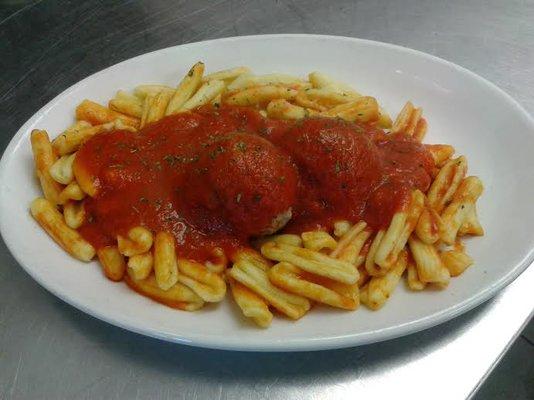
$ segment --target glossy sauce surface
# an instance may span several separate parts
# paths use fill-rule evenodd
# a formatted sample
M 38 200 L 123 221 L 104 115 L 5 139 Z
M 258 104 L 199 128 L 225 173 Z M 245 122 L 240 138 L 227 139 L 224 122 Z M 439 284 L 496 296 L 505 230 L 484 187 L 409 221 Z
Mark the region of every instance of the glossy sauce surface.
M 387 226 L 395 212 L 404 209 L 412 189 L 427 190 L 431 182 L 432 158 L 424 146 L 408 138 L 389 135 L 376 128 L 335 119 L 316 118 L 299 121 L 280 121 L 264 118 L 254 109 L 234 107 L 215 109 L 208 107 L 196 111 L 167 117 L 145 128 L 140 132 L 116 131 L 100 134 L 87 141 L 77 153 L 75 164 L 93 177 L 97 195 L 85 200 L 86 222 L 80 229 L 83 236 L 97 247 L 115 243 L 115 237 L 138 225 L 146 226 L 154 232 L 171 231 L 177 240 L 177 251 L 181 257 L 203 260 L 208 259 L 213 248 L 221 247 L 229 254 L 237 248 L 247 245 L 250 238 L 272 232 L 289 220 L 283 231 L 298 232 L 319 228 L 329 228 L 336 219 L 364 220 L 375 229 Z

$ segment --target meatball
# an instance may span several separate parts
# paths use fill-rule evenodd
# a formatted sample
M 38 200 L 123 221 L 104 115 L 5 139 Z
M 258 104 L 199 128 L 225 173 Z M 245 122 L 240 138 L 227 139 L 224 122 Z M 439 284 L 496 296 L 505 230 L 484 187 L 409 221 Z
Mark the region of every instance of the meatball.
M 249 236 L 255 236 L 273 233 L 280 229 L 290 220 L 296 199 L 297 171 L 289 156 L 284 153 L 264 138 L 251 134 L 239 132 L 218 137 L 202 149 L 202 157 L 198 169 L 203 171 L 202 182 L 205 186 L 204 197 L 194 199 L 203 206 L 220 214 L 238 230 Z
M 334 210 L 341 215 L 358 215 L 364 207 L 369 193 L 380 183 L 382 176 L 382 165 L 379 151 L 369 136 L 364 133 L 364 128 L 352 123 L 347 123 L 343 121 L 321 118 L 310 118 L 296 125 L 278 141 L 279 146 L 285 148 L 292 157 L 298 167 L 301 179 L 299 197 L 301 206 L 299 210 L 295 210 L 297 215 L 306 214 L 313 219 L 315 214 L 321 214 L 326 209 Z

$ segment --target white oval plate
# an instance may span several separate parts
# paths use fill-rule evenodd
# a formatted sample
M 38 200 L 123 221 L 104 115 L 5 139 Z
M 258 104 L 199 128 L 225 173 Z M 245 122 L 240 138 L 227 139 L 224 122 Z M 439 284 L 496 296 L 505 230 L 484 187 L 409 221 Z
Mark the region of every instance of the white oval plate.
M 392 45 L 350 38 L 306 35 L 271 35 L 221 39 L 168 48 L 131 59 L 106 69 L 83 80 L 62 93 L 35 114 L 18 132 L 9 145 L 0 163 L 0 230 L 7 245 L 21 266 L 39 283 L 61 299 L 91 315 L 128 330 L 174 342 L 203 347 L 240 350 L 277 351 L 313 350 L 353 346 L 400 336 L 436 325 L 463 313 L 491 297 L 520 274 L 533 259 L 534 183 L 534 122 L 518 103 L 491 83 L 460 67 L 424 53 Z M 210 306 L 198 312 L 190 313 L 173 310 L 136 294 L 123 284 L 114 284 L 104 278 L 97 263 L 86 265 L 71 258 L 51 240 L 31 218 L 28 211 L 29 202 L 41 193 L 34 176 L 29 134 L 33 128 L 45 129 L 54 137 L 72 122 L 75 106 L 86 98 L 104 102 L 119 89 L 130 89 L 140 83 L 162 83 L 174 85 L 193 63 L 202 59 L 210 71 L 241 65 L 251 66 L 256 73 L 281 72 L 304 75 L 315 70 L 320 70 L 351 84 L 361 92 L 375 96 L 390 114 L 395 115 L 407 99 L 422 107 L 430 126 L 426 143 L 450 143 L 469 160 L 469 173 L 481 176 L 486 190 L 479 203 L 479 213 L 487 236 L 468 241 L 468 252 L 477 262 L 460 277 L 452 280 L 447 290 L 409 293 L 401 283 L 382 311 L 372 312 L 362 307 L 355 313 L 318 307 L 296 323 L 277 317 L 269 329 L 258 329 L 242 317 L 231 300 Z

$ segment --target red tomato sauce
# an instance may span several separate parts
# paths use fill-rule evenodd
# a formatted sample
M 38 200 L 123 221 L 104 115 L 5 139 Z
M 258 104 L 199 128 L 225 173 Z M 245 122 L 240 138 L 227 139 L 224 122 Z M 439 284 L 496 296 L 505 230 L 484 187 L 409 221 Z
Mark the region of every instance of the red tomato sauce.
M 246 246 L 251 238 L 273 232 L 285 224 L 284 232 L 299 232 L 319 228 L 330 228 L 335 220 L 346 219 L 354 222 L 363 219 L 374 229 L 387 227 L 394 213 L 404 208 L 413 189 L 427 190 L 431 182 L 432 158 L 424 146 L 406 137 L 390 135 L 372 126 L 346 122 L 337 119 L 313 118 L 300 121 L 278 121 L 265 118 L 253 109 L 227 106 L 218 109 L 207 107 L 192 112 L 167 117 L 135 133 L 118 130 L 97 135 L 86 142 L 77 153 L 75 164 L 93 176 L 97 194 L 85 200 L 86 221 L 80 229 L 81 234 L 97 248 L 115 243 L 116 234 L 124 234 L 132 227 L 142 225 L 154 231 L 168 231 L 175 235 L 179 257 L 206 260 L 215 247 L 221 247 L 229 254 L 238 247 Z

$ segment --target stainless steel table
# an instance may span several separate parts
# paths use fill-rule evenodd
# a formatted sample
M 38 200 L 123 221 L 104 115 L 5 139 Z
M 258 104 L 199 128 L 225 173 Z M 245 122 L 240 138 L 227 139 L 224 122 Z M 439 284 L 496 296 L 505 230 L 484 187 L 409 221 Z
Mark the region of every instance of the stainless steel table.
M 497 297 L 465 315 L 434 329 L 384 343 L 337 351 L 291 354 L 257 354 L 202 350 L 160 342 L 127 332 L 94 319 L 61 302 L 34 283 L 20 268 L 1 242 L 0 247 L 0 399 L 122 398 L 219 398 L 319 399 L 364 398 L 457 399 L 471 396 L 531 316 L 534 305 L 534 268 L 530 268 Z M 83 2 L 44 1 L 30 2 L 0 24 L 0 138 L 2 151 L 21 124 L 51 98 L 85 76 L 124 59 L 152 50 L 177 44 L 218 37 L 262 33 L 301 32 L 345 35 L 395 43 L 424 51 L 463 65 L 494 82 L 518 99 L 530 112 L 534 114 L 534 3 L 522 1 L 368 1 L 214 1 L 152 2 L 87 0 Z

